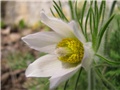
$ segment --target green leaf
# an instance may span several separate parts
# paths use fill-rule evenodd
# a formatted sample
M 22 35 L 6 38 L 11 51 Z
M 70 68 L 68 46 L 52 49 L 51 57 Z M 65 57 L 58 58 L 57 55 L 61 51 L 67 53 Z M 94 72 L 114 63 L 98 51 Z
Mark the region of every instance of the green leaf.
M 79 17 L 77 16 L 79 16 L 77 10 L 78 10 L 77 7 L 77 0 L 76 0 L 75 5 L 75 11 L 76 19 L 78 23 L 81 28 L 81 30 L 84 36 L 83 27 Z
M 78 14 L 77 2 L 77 0 L 75 2 L 75 9 L 74 7 L 75 11 L 76 19 L 78 22 L 80 18 L 77 16 L 81 16 Z
M 0 21 L 0 27 L 3 28 L 5 27 L 5 23 L 2 21 Z
M 88 1 L 84 1 L 84 5 L 83 5 L 81 18 L 80 20 L 78 16 L 77 15 L 77 20 L 81 28 L 83 35 L 85 35 L 85 33 L 83 27 L 83 19 L 86 6 L 87 2 Z M 77 7 L 77 0 L 76 2 L 76 9 Z M 76 16 L 77 14 L 77 9 L 76 11 Z
M 96 40 L 95 27 L 95 18 L 96 20 L 95 15 L 93 11 L 92 6 L 90 8 L 90 29 L 92 37 L 92 44 L 94 51 L 95 49 L 96 44 Z
M 109 90 L 117 90 L 115 86 L 104 77 L 101 72 L 100 69 L 96 69 L 98 68 L 95 69 L 97 74 L 101 79 L 103 83 L 107 88 Z
M 62 5 L 60 0 L 59 1 L 59 5 L 62 10 Z
M 77 4 L 77 0 L 75 2 L 75 13 L 77 20 L 78 18 L 78 12 L 77 9 L 78 11 Z
M 111 75 L 111 78 L 114 78 L 114 76 L 119 76 L 120 74 L 120 70 L 118 69 L 114 70 L 110 70 L 112 71 L 107 72 L 105 76 L 108 77 L 109 76 L 110 77 Z
M 55 15 L 51 8 L 50 9 L 50 10 L 53 16 L 55 17 Z
M 58 4 L 54 1 L 53 1 L 56 7 L 62 18 L 66 20 L 68 23 L 68 20 L 65 16 L 61 8 L 60 9 L 60 5 L 59 7 Z
M 106 31 L 109 24 L 111 22 L 115 15 L 112 15 L 109 19 L 100 30 L 100 31 L 97 38 L 98 42 L 97 43 L 96 52 L 98 50 L 103 36 L 105 31 Z
M 106 8 L 106 1 L 105 1 L 103 6 L 103 10 L 102 14 L 101 18 L 102 16 L 101 26 L 102 26 L 104 21 Z
M 94 6 L 95 4 L 95 9 L 94 7 L 95 11 L 95 14 L 94 12 L 95 16 L 95 22 L 94 33 L 96 37 L 98 33 L 98 23 L 99 25 L 98 21 L 98 17 L 99 19 L 98 14 L 98 7 L 97 2 L 96 0 Z
M 23 19 L 22 18 L 19 22 L 19 27 L 22 29 L 26 27 L 26 25 Z
M 93 23 L 91 23 L 95 20 L 92 19 L 92 11 L 90 6 L 90 31 L 92 36 L 93 27 Z
M 102 1 L 100 6 L 99 13 L 99 21 L 104 10 L 105 1 Z
M 105 87 L 109 90 L 117 90 L 115 86 L 104 77 L 100 69 L 99 68 L 95 68 L 96 73 L 100 78 Z M 95 60 L 94 63 L 95 64 L 96 64 Z
M 83 23 L 83 19 L 84 15 L 87 2 L 88 1 L 84 1 L 84 6 L 83 4 L 82 12 L 81 23 Z
M 111 60 L 109 60 L 102 56 L 98 54 L 94 54 L 97 56 L 100 58 L 102 58 L 100 59 L 111 65 L 120 65 L 120 62 L 116 62 Z
M 115 6 L 117 2 L 118 1 L 113 1 L 110 11 L 109 18 L 111 16 L 114 10 Z
M 86 17 L 85 26 L 85 36 L 87 41 L 88 41 L 87 28 L 88 19 L 90 14 L 90 9 L 89 9 Z
M 73 6 L 73 2 L 70 0 L 68 1 L 71 13 L 71 16 L 73 20 L 75 19 L 74 14 Z
M 53 5 L 54 8 L 61 19 L 63 19 L 63 18 L 59 11 L 57 7 Z
M 84 15 L 87 2 L 88 1 L 84 1 L 84 4 L 82 10 L 81 23 L 82 28 L 81 26 L 83 34 L 85 35 L 85 33 L 83 29 L 83 19 Z

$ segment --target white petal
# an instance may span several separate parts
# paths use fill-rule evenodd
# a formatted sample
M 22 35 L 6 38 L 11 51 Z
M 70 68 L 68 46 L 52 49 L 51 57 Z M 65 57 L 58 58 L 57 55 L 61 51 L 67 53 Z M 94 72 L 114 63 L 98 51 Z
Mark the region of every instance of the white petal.
M 42 22 L 48 26 L 52 29 L 57 33 L 65 37 L 73 37 L 74 36 L 72 30 L 68 24 L 59 19 L 55 18 L 51 18 L 47 16 L 44 12 L 45 11 L 41 11 L 40 16 L 41 22 Z
M 84 46 L 84 55 L 81 65 L 82 63 L 82 67 L 87 71 L 90 69 L 92 61 L 93 61 L 94 51 L 92 50 L 92 46 L 91 42 L 87 42 L 89 43 L 85 43 Z
M 75 35 L 80 41 L 84 43 L 86 41 L 83 34 L 82 33 L 78 28 L 78 26 L 75 21 L 71 21 L 69 24 L 70 27 L 72 28 Z
M 36 49 L 38 50 L 45 53 L 54 54 L 54 52 L 56 48 L 56 44 L 51 44 L 53 45 L 49 45 L 41 48 Z
M 79 65 L 75 67 L 76 66 L 72 67 L 64 67 L 66 68 L 62 67 L 61 69 L 62 70 L 60 70 L 53 75 L 50 79 L 50 90 L 52 90 L 56 88 L 59 84 L 67 80 L 75 74 L 81 66 L 81 64 Z
M 62 38 L 61 36 L 53 32 L 38 32 L 40 33 L 31 34 L 24 37 L 22 37 L 22 40 L 32 48 L 37 50 L 40 51 L 42 50 L 40 49 L 42 49 L 43 52 L 44 50 L 42 48 L 44 48 L 49 45 L 52 46 L 53 46 L 59 42 Z M 54 47 L 49 47 L 52 48 L 56 48 Z M 45 52 L 47 52 L 46 50 Z
M 33 63 L 29 65 L 26 71 L 25 75 L 28 77 L 50 77 L 51 76 L 62 67 L 61 63 L 58 59 L 57 61 L 57 57 L 53 55 L 48 54 L 48 55 L 43 56 L 34 61 Z

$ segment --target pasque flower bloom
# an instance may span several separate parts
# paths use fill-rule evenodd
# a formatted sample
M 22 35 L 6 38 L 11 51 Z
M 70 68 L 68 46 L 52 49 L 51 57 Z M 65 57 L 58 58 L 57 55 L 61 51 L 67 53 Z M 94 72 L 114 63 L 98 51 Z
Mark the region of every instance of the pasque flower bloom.
M 86 42 L 84 37 L 80 31 L 77 27 L 76 23 L 73 21 L 66 23 L 65 22 L 61 20 L 56 18 L 52 18 L 48 16 L 43 12 L 45 11 L 41 11 L 40 16 L 41 22 L 45 24 L 53 30 L 54 31 L 40 32 L 33 34 L 28 35 L 22 38 L 23 41 L 32 48 L 39 51 L 47 53 L 48 54 L 41 57 L 36 60 L 31 64 L 28 67 L 25 74 L 26 74 L 27 77 L 50 77 L 50 89 L 53 89 L 57 87 L 61 82 L 65 81 L 71 77 L 73 75 L 82 67 L 86 70 L 88 70 L 92 61 L 93 53 L 93 51 L 91 47 L 91 43 L 90 42 Z

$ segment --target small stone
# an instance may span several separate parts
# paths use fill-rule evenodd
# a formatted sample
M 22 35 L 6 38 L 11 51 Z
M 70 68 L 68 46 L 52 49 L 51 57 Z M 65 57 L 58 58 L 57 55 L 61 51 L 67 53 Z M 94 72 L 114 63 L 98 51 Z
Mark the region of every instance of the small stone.
M 21 38 L 20 34 L 14 33 L 13 33 L 9 35 L 9 39 L 11 42 L 15 42 L 19 40 Z
M 24 29 L 21 34 L 23 35 L 21 36 L 25 36 L 33 32 L 32 31 L 31 29 Z
M 2 35 L 6 35 L 10 34 L 10 27 L 5 28 L 7 29 L 1 29 L 1 33 Z

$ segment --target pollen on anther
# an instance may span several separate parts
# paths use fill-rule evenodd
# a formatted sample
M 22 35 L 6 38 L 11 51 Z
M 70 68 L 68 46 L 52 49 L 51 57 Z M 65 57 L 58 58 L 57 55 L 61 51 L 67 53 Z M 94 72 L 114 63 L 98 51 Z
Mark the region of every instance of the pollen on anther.
M 66 38 L 64 39 L 57 44 L 56 48 L 59 49 L 57 48 L 63 48 L 63 50 L 61 49 L 61 53 L 62 51 L 64 55 L 61 54 L 61 55 L 58 53 L 59 54 L 58 59 L 64 62 L 73 63 L 77 63 L 81 62 L 82 58 L 83 60 L 84 53 L 84 49 L 83 45 L 79 40 L 71 38 Z

